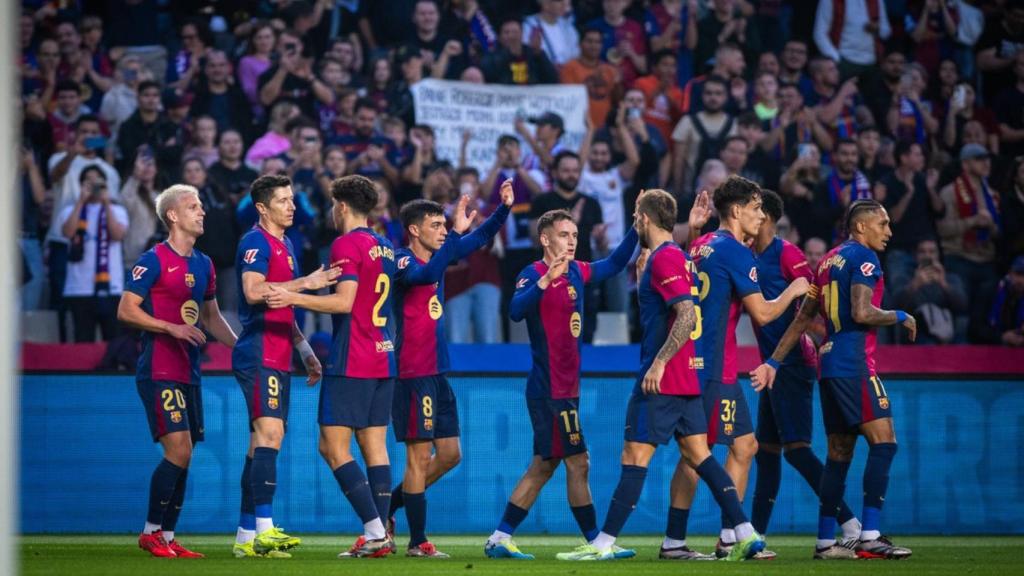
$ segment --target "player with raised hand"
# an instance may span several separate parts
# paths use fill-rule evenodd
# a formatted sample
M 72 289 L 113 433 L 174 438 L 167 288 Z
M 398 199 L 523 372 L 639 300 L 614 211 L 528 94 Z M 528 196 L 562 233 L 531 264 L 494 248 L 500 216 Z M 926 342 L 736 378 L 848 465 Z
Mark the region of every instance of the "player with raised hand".
M 284 233 L 293 223 L 295 207 L 290 178 L 285 176 L 265 175 L 252 182 L 250 193 L 259 217 L 258 223 L 241 238 L 236 258 L 236 267 L 241 294 L 239 309 L 242 332 L 232 354 L 233 372 L 245 397 L 249 418 L 250 440 L 241 480 L 242 496 L 241 513 L 233 553 L 237 557 L 288 557 L 287 550 L 300 544 L 299 538 L 290 536 L 273 525 L 272 504 L 277 482 L 277 459 L 285 432 L 289 406 L 293 347 L 298 350 L 308 373 L 307 384 L 313 386 L 320 380 L 321 365 L 295 322 L 294 308 L 269 309 L 265 301 L 273 285 L 289 290 L 317 290 L 335 284 L 339 268 L 320 269 L 305 277 L 298 277 L 297 261 L 291 241 Z
M 397 324 L 397 350 L 399 374 L 392 405 L 393 428 L 396 439 L 406 444 L 406 467 L 403 481 L 393 489 L 387 525 L 393 536 L 394 515 L 400 507 L 405 506 L 410 535 L 406 556 L 446 558 L 426 537 L 426 488 L 455 466 L 461 459 L 460 433 L 456 397 L 445 375 L 450 366 L 444 327 L 444 275 L 448 265 L 484 246 L 498 233 L 508 217 L 513 200 L 512 180 L 508 179 L 501 185 L 502 204 L 478 229 L 463 237 L 477 215 L 476 211 L 467 214 L 468 196 L 461 197 L 452 216 L 454 225 L 450 232 L 446 229 L 444 207 L 430 200 L 414 200 L 403 206 L 400 217 L 409 239 L 409 246 L 396 252 L 395 301 Z
M 621 476 L 614 493 L 602 531 L 591 543 L 557 557 L 567 560 L 615 560 L 614 542 L 639 499 L 647 474 L 648 465 L 657 447 L 675 439 L 682 457 L 707 483 L 739 540 L 732 548 L 729 560 L 746 560 L 762 550 L 766 543 L 755 531 L 743 511 L 733 483 L 721 465 L 711 456 L 706 436 L 707 426 L 696 367 L 703 363 L 695 344 L 702 332 L 702 321 L 697 302 L 699 291 L 693 264 L 671 238 L 677 209 L 673 196 L 662 190 L 650 190 L 639 195 L 634 217 L 641 247 L 651 251 L 637 283 L 642 328 L 641 367 L 627 409 Z M 660 556 L 677 559 L 714 559 L 691 552 L 683 541 L 668 556 L 663 546 Z
M 340 235 L 331 246 L 331 267 L 341 268 L 334 294 L 314 295 L 296 293 L 275 285 L 269 286 L 268 303 L 271 308 L 298 306 L 316 312 L 333 314 L 334 333 L 319 399 L 320 453 L 333 472 L 340 488 L 362 521 L 364 532 L 341 558 L 380 557 L 390 553 L 394 544 L 387 536 L 382 520 L 389 507 L 391 483 L 386 437 L 397 369 L 394 351 L 394 320 L 392 316 L 392 284 L 395 272 L 395 254 L 390 242 L 367 227 L 368 215 L 377 204 L 377 191 L 372 181 L 362 176 L 354 175 L 336 179 L 331 186 L 333 219 Z M 367 467 L 365 474 L 353 458 L 350 447 L 354 436 Z
M 606 258 L 592 263 L 576 261 L 574 256 L 578 239 L 577 226 L 570 212 L 563 210 L 551 210 L 540 216 L 537 225 L 538 236 L 543 249 L 543 259 L 529 265 L 519 274 L 509 314 L 513 321 L 526 320 L 531 345 L 532 367 L 527 383 L 526 398 L 533 431 L 533 459 L 514 489 L 500 523 L 485 545 L 485 554 L 492 558 L 534 559 L 532 555 L 521 552 L 512 540 L 512 534 L 525 517 L 542 489 L 564 459 L 566 467 L 568 500 L 575 519 L 588 542 L 598 535 L 595 513 L 589 486 L 589 458 L 579 417 L 581 336 L 583 325 L 584 286 L 591 282 L 599 283 L 625 269 L 635 249 L 637 241 L 636 230 L 631 228 L 619 246 Z M 633 556 L 635 552 L 616 548 L 615 552 L 622 557 Z
M 813 342 L 806 336 L 801 339 L 799 348 L 794 348 L 780 363 L 776 385 L 759 397 L 756 437 L 759 446 L 756 458 L 757 474 L 752 511 L 752 523 L 759 533 L 766 533 L 774 503 L 780 489 L 782 454 L 817 494 L 824 466 L 810 448 L 813 428 L 813 402 L 816 366 L 816 355 Z M 776 225 L 783 215 L 783 201 L 774 191 L 762 190 L 762 209 L 766 216 L 752 247 L 757 257 L 758 281 L 766 298 L 778 297 L 795 278 L 803 277 L 814 283 L 814 274 L 800 248 L 776 236 Z M 795 317 L 799 306 L 793 303 L 782 316 L 767 324 L 754 326 L 761 358 L 770 358 L 783 334 Z M 844 535 L 843 542 L 851 546 L 856 543 L 862 526 L 847 505 L 842 501 L 837 518 Z
M 764 218 L 760 186 L 739 176 L 731 176 L 713 192 L 712 200 L 721 222 L 719 230 L 700 237 L 690 245 L 690 254 L 697 266 L 700 285 L 700 305 L 704 312 L 703 333 L 704 368 L 703 373 L 705 412 L 709 419 L 708 442 L 730 447 L 725 467 L 734 482 L 741 502 L 745 496 L 751 462 L 758 450 L 749 409 L 737 382 L 736 355 L 736 325 L 743 307 L 757 325 L 765 325 L 782 315 L 796 298 L 806 293 L 810 285 L 806 278 L 796 278 L 774 300 L 766 300 L 759 287 L 755 258 L 748 245 L 757 235 Z M 719 542 L 715 554 L 726 558 L 737 539 L 727 517 L 723 516 Z M 775 555 L 766 549 L 758 555 L 758 559 L 767 559 Z M 691 491 L 696 488 L 692 476 L 688 476 Z
M 142 254 L 134 266 L 118 307 L 118 320 L 142 331 L 142 351 L 139 357 L 136 376 L 137 390 L 146 413 L 153 440 L 161 444 L 165 455 L 151 476 L 147 520 L 138 541 L 139 547 L 157 557 L 202 558 L 203 554 L 188 550 L 175 539 L 174 531 L 183 503 L 194 443 L 204 440 L 204 430 L 200 378 L 200 347 L 206 343 L 206 332 L 225 345 L 234 347 L 236 336 L 221 314 L 216 301 L 216 275 L 211 259 L 193 247 L 203 233 L 205 213 L 195 187 L 179 184 L 167 188 L 156 198 L 156 214 L 169 231 L 168 239 Z
M 803 303 L 797 317 L 783 335 L 770 358 L 751 373 L 755 389 L 772 388 L 780 365 L 819 312 L 825 317 L 828 339 L 819 351 L 822 409 L 828 441 L 828 456 L 821 479 L 818 538 L 814 557 L 823 559 L 864 558 L 902 559 L 912 555 L 909 549 L 894 545 L 880 533 L 881 510 L 888 484 L 890 466 L 897 450 L 890 400 L 877 374 L 874 356 L 877 327 L 899 324 L 908 329 L 911 342 L 916 338 L 916 323 L 913 316 L 901 310 L 883 310 L 879 308 L 884 292 L 883 272 L 876 253 L 883 251 L 892 235 L 888 213 L 876 200 L 857 200 L 849 206 L 845 220 L 850 239 L 829 252 L 819 265 L 815 285 Z M 854 551 L 842 546 L 835 541 L 835 526 L 849 469 L 859 433 L 866 438 L 869 449 L 863 480 L 863 527 Z

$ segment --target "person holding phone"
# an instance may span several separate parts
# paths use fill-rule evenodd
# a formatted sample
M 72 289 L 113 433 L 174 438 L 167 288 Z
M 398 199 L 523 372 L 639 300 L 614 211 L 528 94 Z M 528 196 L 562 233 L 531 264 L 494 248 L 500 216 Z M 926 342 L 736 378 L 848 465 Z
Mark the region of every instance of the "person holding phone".
M 278 36 L 278 61 L 259 77 L 259 98 L 262 105 L 269 108 L 281 100 L 289 100 L 298 105 L 304 115 L 310 118 L 317 117 L 315 106 L 317 101 L 329 106 L 334 103 L 334 94 L 331 88 L 313 74 L 311 60 L 303 54 L 302 38 L 293 30 L 286 30 Z
M 915 315 L 921 327 L 915 344 L 946 344 L 956 341 L 961 342 L 965 341 L 967 320 L 968 300 L 963 282 L 959 276 L 947 272 L 941 261 L 938 243 L 934 238 L 926 238 L 918 243 L 916 249 L 916 258 L 917 266 L 909 283 L 904 284 L 895 295 L 895 305 Z

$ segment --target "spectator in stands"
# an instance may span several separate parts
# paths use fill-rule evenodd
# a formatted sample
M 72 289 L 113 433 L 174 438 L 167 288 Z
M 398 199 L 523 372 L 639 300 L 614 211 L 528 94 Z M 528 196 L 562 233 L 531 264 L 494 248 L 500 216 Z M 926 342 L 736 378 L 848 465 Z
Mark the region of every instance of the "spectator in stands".
M 194 98 L 191 108 L 191 115 L 196 116 L 208 115 L 214 119 L 218 131 L 233 127 L 247 133 L 251 126 L 251 108 L 243 91 L 233 81 L 227 56 L 221 50 L 212 50 L 207 53 L 202 77 L 198 79 Z
M 103 20 L 97 16 L 85 16 L 81 19 L 78 32 L 81 39 L 81 46 L 85 60 L 92 64 L 87 72 L 94 82 L 105 90 L 109 90 L 112 75 L 115 69 L 106 47 L 103 42 Z
M 366 91 L 365 97 L 375 103 L 380 114 L 386 112 L 389 104 L 388 99 L 394 88 L 395 80 L 390 61 L 386 56 L 372 58 L 369 66 L 370 77 Z M 415 58 L 411 54 L 417 54 L 416 50 L 404 49 L 398 51 L 411 53 L 408 58 Z
M 294 102 L 305 116 L 312 118 L 316 117 L 315 103 L 319 101 L 325 104 L 333 103 L 333 91 L 312 73 L 312 61 L 303 52 L 302 38 L 293 30 L 286 30 L 278 36 L 278 52 L 280 56 L 277 63 L 273 65 L 258 78 L 260 101 L 264 106 L 269 107 L 282 100 L 288 100 Z
M 22 146 L 20 162 L 21 198 L 21 221 L 19 243 L 21 253 L 24 259 L 26 275 L 21 279 L 20 292 L 21 311 L 39 310 L 44 286 L 46 281 L 42 245 L 40 241 L 40 234 L 42 230 L 42 206 L 46 199 L 46 189 L 42 173 L 37 163 L 36 154 L 33 149 Z
M 1024 49 L 1024 4 L 1017 2 L 1005 3 L 1001 10 L 997 9 L 985 23 L 984 30 L 977 44 L 977 63 L 984 89 L 984 102 L 991 103 L 997 95 L 1014 85 L 1014 80 L 1010 72 L 1017 74 L 1017 83 L 1020 84 L 1021 74 L 1019 70 L 1021 54 Z
M 83 49 L 81 36 L 78 31 L 74 22 L 66 21 L 57 25 L 56 32 L 61 54 L 61 61 L 57 73 L 57 80 L 70 80 L 82 85 L 83 102 L 92 110 L 99 110 L 103 93 L 111 87 L 112 81 L 107 75 L 103 75 L 93 69 L 90 54 Z
M 191 132 L 191 141 L 186 145 L 183 159 L 199 159 L 207 169 L 218 160 L 219 152 L 216 145 L 218 133 L 216 121 L 210 116 L 204 115 L 195 118 Z
M 942 264 L 938 243 L 933 239 L 926 239 L 919 242 L 916 249 L 916 267 L 909 282 L 901 285 L 894 285 L 896 292 L 894 302 L 901 309 L 909 311 L 919 320 L 916 344 L 947 344 L 953 342 L 964 342 L 966 335 L 966 315 L 968 303 L 962 280 L 958 275 L 947 273 Z
M 829 246 L 822 238 L 813 237 L 806 240 L 804 244 L 804 254 L 811 270 L 816 272 L 821 261 L 828 251 Z
M 481 67 L 488 83 L 525 85 L 530 84 L 552 84 L 558 82 L 558 73 L 545 54 L 523 43 L 522 23 L 515 19 L 507 19 L 500 25 L 499 48 L 487 54 L 482 61 Z
M 138 257 L 154 243 L 158 232 L 159 222 L 156 212 L 155 200 L 160 191 L 156 186 L 156 164 L 151 155 L 140 154 L 136 158 L 132 173 L 121 190 L 121 202 L 126 210 L 130 224 L 122 240 L 124 261 L 128 266 L 137 261 Z
M 898 50 L 890 50 L 882 58 L 876 78 L 871 85 L 864 85 L 864 99 L 871 112 L 873 119 L 881 120 L 886 118 L 890 107 L 899 90 L 900 82 L 907 65 L 907 60 L 905 54 Z
M 345 151 L 347 159 L 347 173 L 363 175 L 371 178 L 384 177 L 392 184 L 399 182 L 398 161 L 398 152 L 393 143 L 382 135 L 376 128 L 378 114 L 376 105 L 368 99 L 360 99 L 356 105 L 353 130 L 351 134 L 337 137 L 329 144 L 337 144 Z
M 766 71 L 759 71 L 755 80 L 754 93 L 754 103 L 753 110 L 761 121 L 769 122 L 775 118 L 779 112 L 779 105 L 778 94 L 779 86 L 777 77 L 774 73 Z
M 206 21 L 197 17 L 191 17 L 184 21 L 179 30 L 181 48 L 174 56 L 169 64 L 165 81 L 167 85 L 181 91 L 188 90 L 194 78 L 199 75 L 201 62 L 207 51 L 213 44 L 213 35 Z
M 1008 86 L 1000 92 L 995 100 L 995 113 L 999 128 L 1002 153 L 1006 156 L 1012 158 L 1024 155 L 1024 38 L 1022 38 L 1020 47 L 1014 59 L 1013 71 L 1016 79 L 1015 83 Z M 1024 19 L 1024 8 L 1011 8 L 1010 13 L 1019 13 Z
M 801 152 L 789 166 L 780 179 L 779 191 L 785 202 L 787 214 L 802 238 L 809 238 L 814 236 L 814 229 L 819 224 L 806 217 L 815 201 L 816 190 L 824 179 L 821 166 L 821 157 L 819 149 L 813 142 L 801 145 Z M 832 227 L 827 227 L 825 232 L 821 233 L 829 242 L 832 238 Z
M 819 150 L 830 150 L 833 145 L 833 139 L 827 127 L 823 124 L 814 110 L 805 106 L 803 95 L 795 84 L 785 84 L 779 87 L 779 112 L 774 119 L 766 123 L 768 131 L 760 146 L 783 166 L 789 166 L 799 157 L 803 157 L 810 152 L 808 146 L 813 145 Z
M 652 74 L 638 78 L 634 84 L 634 88 L 643 92 L 645 100 L 644 120 L 657 128 L 667 140 L 673 128 L 679 121 L 683 115 L 684 99 L 683 91 L 679 88 L 677 59 L 676 55 L 667 50 L 662 50 L 652 54 Z
M 585 29 L 580 38 L 578 57 L 563 63 L 559 72 L 561 84 L 581 84 L 586 87 L 588 96 L 588 117 L 593 126 L 603 125 L 611 108 L 618 81 L 618 70 L 609 64 L 600 60 L 602 36 L 599 30 Z
M 780 84 L 791 84 L 797 86 L 800 91 L 805 94 L 810 92 L 812 84 L 810 77 L 805 73 L 808 61 L 808 46 L 806 42 L 797 38 L 792 38 L 785 43 L 780 58 L 780 70 L 778 78 Z
M 1002 196 L 999 205 L 999 209 L 1002 215 L 1003 228 L 998 251 L 1000 258 L 1001 269 L 1005 269 L 1010 260 L 1019 255 L 1024 255 L 1024 156 L 1016 158 L 1008 173 L 1006 180 L 1001 186 Z
M 953 153 L 958 153 L 963 144 L 963 135 L 964 125 L 975 118 L 984 125 L 987 136 L 986 147 L 995 153 L 999 152 L 999 130 L 991 110 L 983 108 L 977 105 L 974 87 L 967 83 L 959 83 L 955 89 L 954 94 L 949 100 L 948 109 L 942 131 L 942 144 Z
M 453 37 L 459 39 L 466 44 L 469 62 L 479 63 L 483 56 L 494 50 L 498 47 L 498 35 L 484 11 L 480 8 L 478 0 L 453 0 L 447 3 L 447 10 L 443 21 L 450 29 Z
M 79 183 L 82 191 L 74 205 L 66 206 L 56 215 L 55 221 L 69 243 L 67 275 L 63 290 L 65 301 L 72 314 L 75 342 L 91 342 L 95 340 L 95 330 L 99 325 L 103 340 L 110 340 L 119 333 L 116 315 L 117 302 L 123 290 L 124 278 L 124 265 L 122 242 L 129 224 L 128 215 L 124 207 L 112 202 L 107 180 L 101 167 L 89 166 L 82 170 L 79 176 Z
M 568 0 L 539 0 L 540 11 L 525 18 L 523 22 L 523 35 L 526 41 L 532 48 L 543 51 L 553 65 L 558 69 L 578 56 L 580 52 L 580 36 L 573 24 L 570 14 L 570 6 Z
M 422 185 L 428 173 L 443 167 L 451 167 L 449 162 L 437 158 L 435 132 L 429 125 L 419 124 L 412 127 L 409 132 L 409 140 L 414 151 L 403 163 L 401 174 L 402 189 L 396 196 L 397 203 L 401 205 L 410 200 L 422 197 Z
M 152 75 L 150 71 L 142 66 L 141 59 L 133 55 L 126 55 L 119 60 L 113 76 L 113 85 L 103 96 L 100 107 L 99 116 L 109 127 L 111 139 L 116 142 L 119 126 L 134 113 L 138 106 L 137 87 L 143 81 L 152 80 Z
M 205 214 L 204 221 L 204 233 L 196 243 L 196 247 L 211 259 L 217 271 L 217 297 L 219 305 L 224 309 L 235 310 L 238 298 L 234 266 L 235 253 L 240 235 L 240 230 L 236 220 L 234 207 L 225 193 L 210 182 L 206 169 L 202 162 L 196 159 L 185 160 L 182 167 L 182 181 L 198 190 Z
M 237 73 L 240 85 L 250 104 L 250 110 L 256 117 L 262 117 L 264 109 L 260 96 L 259 79 L 262 74 L 271 68 L 273 63 L 274 51 L 277 40 L 276 32 L 270 22 L 258 22 L 252 28 L 246 47 L 247 53 L 239 60 Z
M 937 68 L 943 55 L 953 53 L 957 37 L 957 18 L 959 14 L 956 6 L 945 0 L 926 0 L 921 3 L 920 10 L 917 14 L 911 13 L 907 14 L 908 28 L 911 33 L 911 39 L 915 42 L 914 60 L 927 69 L 932 70 Z
M 249 185 L 258 177 L 258 173 L 242 162 L 244 147 L 243 141 L 239 130 L 229 129 L 220 133 L 217 148 L 218 158 L 208 169 L 208 177 L 210 181 L 227 195 L 233 205 L 237 205 L 241 198 L 248 194 Z
M 286 130 L 288 122 L 301 114 L 299 108 L 293 102 L 283 101 L 276 104 L 271 108 L 267 130 L 265 134 L 256 140 L 246 153 L 245 160 L 248 167 L 252 169 L 262 169 L 263 161 L 268 158 L 276 156 L 290 147 L 290 142 Z
M 860 161 L 858 170 L 866 176 L 872 187 L 890 172 L 890 168 L 882 164 L 879 158 L 879 153 L 881 146 L 881 136 L 877 127 L 867 126 L 858 131 L 856 139 Z
M 668 50 L 676 55 L 678 63 L 677 76 L 680 84 L 684 85 L 694 76 L 694 57 L 693 50 L 697 47 L 698 34 L 697 30 L 698 14 L 698 0 L 662 0 L 650 5 L 645 12 L 644 26 L 646 34 L 649 39 L 652 52 Z
M 728 92 L 726 80 L 718 77 L 709 77 L 704 83 L 701 92 L 703 105 L 700 111 L 684 116 L 675 127 L 672 136 L 674 142 L 672 179 L 673 185 L 679 195 L 691 191 L 697 168 L 702 166 L 707 159 L 717 158 L 726 138 L 735 134 L 736 128 L 734 118 L 724 110 Z
M 818 184 L 814 191 L 813 197 L 796 202 L 787 207 L 787 212 L 794 222 L 800 222 L 799 231 L 803 238 L 817 237 L 822 238 L 834 245 L 841 237 L 839 227 L 842 217 L 850 203 L 856 200 L 872 198 L 871 185 L 865 176 L 857 170 L 859 158 L 858 147 L 853 140 L 845 139 L 839 141 L 832 156 L 834 166 L 827 177 Z
M 523 118 L 516 118 L 515 127 L 517 133 L 531 150 L 523 157 L 523 165 L 527 171 L 535 171 L 548 175 L 541 184 L 545 191 L 552 189 L 553 183 L 549 173 L 553 165 L 553 159 L 564 149 L 560 142 L 561 138 L 564 134 L 564 122 L 561 116 L 553 112 L 546 112 L 540 116 L 528 119 L 529 123 L 534 124 L 536 128 L 535 134 L 529 131 Z
M 947 270 L 961 277 L 965 284 L 970 305 L 969 333 L 974 341 L 983 339 L 990 298 L 998 278 L 994 268 L 996 240 L 1000 234 L 1002 220 L 998 205 L 999 193 L 990 187 L 988 179 L 991 171 L 991 158 L 989 153 L 982 145 L 970 144 L 961 148 L 960 157 L 962 171 L 955 181 L 943 188 L 940 194 L 940 200 L 944 205 L 945 215 L 938 224 Z
M 689 114 L 702 110 L 703 100 L 702 94 L 704 85 L 709 78 L 719 78 L 726 81 L 728 99 L 723 107 L 729 114 L 735 114 L 747 108 L 746 95 L 746 83 L 743 79 L 743 74 L 746 67 L 745 59 L 742 51 L 736 44 L 729 42 L 718 45 L 714 53 L 714 63 L 710 70 L 707 74 L 696 76 L 689 81 L 684 88 L 684 114 Z
M 57 85 L 55 90 L 57 105 L 55 109 L 49 114 L 47 119 L 52 131 L 52 139 L 56 151 L 64 151 L 73 142 L 74 136 L 73 126 L 82 114 L 91 114 L 89 108 L 82 104 L 80 84 L 72 80 L 61 80 Z
M 882 48 L 882 42 L 890 37 L 892 33 L 887 13 L 885 0 L 864 0 L 863 4 L 838 0 L 821 0 L 818 4 L 814 26 L 814 40 L 820 53 L 833 62 L 839 65 L 842 78 L 847 79 L 855 76 L 870 75 Z
M 624 14 L 633 0 L 602 0 L 603 17 L 589 22 L 586 27 L 600 30 L 603 38 L 602 58 L 618 68 L 625 88 L 630 88 L 636 79 L 647 72 L 647 47 L 646 36 L 642 25 Z
M 393 84 L 387 98 L 387 108 L 385 112 L 388 116 L 399 118 L 407 125 L 415 124 L 415 108 L 411 88 L 424 78 L 425 67 L 420 52 L 408 47 L 403 47 L 396 55 L 396 63 L 400 71 L 400 78 Z
M 820 58 L 812 61 L 810 68 L 812 83 L 812 90 L 810 94 L 805 95 L 807 106 L 815 108 L 818 118 L 828 129 L 833 138 L 854 138 L 859 125 L 875 124 L 870 111 L 865 105 L 858 86 L 858 77 L 851 77 L 840 85 L 840 72 L 835 62 L 826 58 Z
M 1002 279 L 997 287 L 991 311 L 989 315 L 989 327 L 995 334 L 995 340 L 1006 346 L 1020 347 L 1024 346 L 1024 256 L 1018 256 L 1011 265 L 1009 273 Z
M 736 0 L 712 0 L 709 4 L 709 11 L 700 19 L 697 29 L 698 38 L 695 54 L 697 70 L 704 70 L 715 53 L 715 47 L 725 43 L 733 43 L 741 49 L 746 62 L 756 62 L 762 48 L 759 28 L 748 20 L 745 14 L 738 8 Z
M 378 177 L 374 182 L 378 200 L 376 205 L 369 215 L 371 226 L 374 231 L 391 241 L 393 245 L 398 246 L 404 244 L 404 234 L 398 214 L 396 204 L 393 200 L 390 185 L 387 180 Z
M 416 32 L 408 38 L 409 46 L 419 53 L 422 60 L 422 65 L 431 68 L 439 60 L 444 49 L 450 38 L 440 30 L 441 17 L 440 8 L 436 0 L 417 0 L 412 11 L 412 21 Z
M 36 62 L 38 67 L 38 72 L 36 80 L 40 100 L 43 104 L 48 106 L 52 100 L 57 82 L 57 72 L 60 61 L 60 51 L 58 43 L 54 40 L 48 38 L 41 41 L 38 46 Z
M 888 131 L 899 141 L 915 142 L 922 145 L 927 145 L 931 137 L 939 131 L 939 123 L 933 115 L 931 103 L 922 99 L 927 83 L 927 74 L 917 62 L 907 66 L 898 86 L 897 93 L 890 106 L 887 116 Z
M 342 87 L 362 89 L 365 85 L 365 80 L 359 73 L 362 67 L 362 59 L 361 48 L 358 42 L 351 37 L 338 37 L 330 41 L 328 50 L 325 54 L 325 58 L 329 57 L 335 61 L 341 66 L 341 70 L 336 89 Z
M 139 83 L 137 94 L 138 106 L 136 112 L 123 123 L 118 134 L 117 147 L 118 167 L 122 173 L 128 173 L 134 163 L 136 154 L 140 146 L 148 145 L 153 152 L 158 164 L 158 172 L 173 164 L 176 173 L 185 142 L 179 141 L 179 127 L 161 109 L 161 95 L 159 85 L 151 81 Z
M 737 119 L 737 134 L 744 139 L 747 145 L 747 153 L 746 168 L 750 174 L 756 175 L 756 181 L 761 182 L 762 187 L 777 191 L 781 172 L 778 161 L 772 158 L 761 145 L 765 138 L 764 125 L 753 111 L 747 111 Z

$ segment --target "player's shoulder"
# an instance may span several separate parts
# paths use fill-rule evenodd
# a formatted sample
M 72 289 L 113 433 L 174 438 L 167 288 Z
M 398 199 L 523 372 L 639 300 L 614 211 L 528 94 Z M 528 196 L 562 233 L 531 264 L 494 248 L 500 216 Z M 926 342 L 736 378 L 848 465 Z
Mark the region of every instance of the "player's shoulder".
M 845 243 L 843 251 L 848 260 L 858 263 L 869 263 L 877 265 L 880 263 L 876 252 L 870 248 L 858 242 L 850 240 Z
M 529 264 L 522 269 L 518 276 L 521 279 L 525 278 L 535 280 L 540 278 L 546 271 L 543 261 L 538 260 Z
M 267 245 L 268 241 L 265 232 L 258 226 L 254 226 L 245 232 L 239 242 L 239 246 L 253 247 L 256 246 L 262 247 Z
M 399 271 L 404 270 L 411 264 L 416 263 L 416 257 L 408 247 L 402 247 L 395 250 L 395 257 L 396 267 Z

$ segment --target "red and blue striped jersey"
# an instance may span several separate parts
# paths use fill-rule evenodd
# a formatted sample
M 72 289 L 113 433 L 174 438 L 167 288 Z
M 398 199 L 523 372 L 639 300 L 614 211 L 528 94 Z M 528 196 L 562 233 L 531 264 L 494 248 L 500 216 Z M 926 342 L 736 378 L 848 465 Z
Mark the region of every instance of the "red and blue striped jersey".
M 720 229 L 700 237 L 691 245 L 690 254 L 696 264 L 700 285 L 700 303 L 703 315 L 701 347 L 704 359 L 704 371 L 701 376 L 706 380 L 719 381 L 726 384 L 735 384 L 737 377 L 736 325 L 740 314 L 741 301 L 745 297 L 760 291 L 755 259 L 751 250 L 742 244 L 728 230 Z
M 156 319 L 175 324 L 199 325 L 201 303 L 216 298 L 216 275 L 211 259 L 195 248 L 189 257 L 179 255 L 165 241 L 143 253 L 133 267 L 125 289 L 143 298 L 142 309 Z M 142 331 L 142 350 L 137 367 L 137 379 L 149 381 L 169 381 L 196 385 L 200 383 L 200 348 L 170 335 Z
M 634 394 L 640 393 L 643 376 L 651 366 L 668 337 L 671 328 L 676 320 L 676 314 L 672 306 L 683 300 L 692 300 L 698 311 L 698 287 L 695 282 L 696 267 L 675 242 L 666 242 L 652 252 L 638 284 L 639 311 L 642 329 L 640 376 L 635 386 Z M 704 362 L 697 352 L 696 340 L 701 336 L 701 314 L 697 312 L 697 322 L 688 339 L 675 355 L 667 362 L 660 386 L 661 395 L 699 395 L 701 390 L 697 372 Z
M 621 243 L 607 258 L 591 263 L 571 260 L 566 274 L 552 282 L 546 289 L 541 289 L 536 282 L 548 272 L 548 265 L 540 260 L 528 266 L 519 274 L 509 312 L 512 321 L 526 320 L 530 339 L 533 364 L 527 385 L 527 397 L 561 399 L 579 397 L 581 343 L 579 337 L 583 330 L 584 286 L 591 282 L 599 283 L 620 272 L 626 267 L 636 247 L 637 237 L 635 229 L 631 229 Z
M 879 308 L 883 297 L 884 287 L 883 272 L 877 256 L 873 250 L 853 240 L 848 240 L 830 251 L 823 259 L 818 269 L 816 282 L 809 295 L 819 298 L 821 314 L 825 317 L 828 339 L 820 348 L 820 377 L 827 378 L 875 376 L 876 372 L 874 354 L 876 346 L 876 327 L 854 322 L 852 314 L 852 288 L 855 283 L 865 285 L 873 290 L 871 304 Z
M 397 341 L 399 376 L 404 379 L 429 376 L 446 373 L 450 367 L 443 317 L 444 305 L 444 274 L 449 264 L 463 258 L 487 244 L 500 230 L 509 214 L 509 207 L 502 206 L 474 231 L 464 236 L 453 231 L 449 232 L 441 248 L 427 261 L 420 260 L 408 247 L 396 251 L 395 302 L 397 325 Z
M 357 292 L 350 313 L 333 315 L 333 341 L 324 371 L 324 375 L 357 378 L 395 378 L 397 371 L 394 349 L 395 320 L 392 316 L 392 284 L 395 273 L 395 254 L 391 243 L 368 228 L 358 228 L 334 240 L 330 256 L 331 266 L 340 268 L 339 285 L 353 281 L 358 283 Z
M 282 283 L 294 280 L 297 275 L 297 261 L 292 243 L 287 236 L 278 239 L 257 224 L 241 238 L 236 257 L 236 271 L 240 295 L 239 300 L 239 319 L 242 325 L 242 331 L 232 353 L 233 370 L 250 370 L 260 367 L 290 372 L 292 364 L 294 310 L 291 306 L 272 310 L 264 304 L 249 304 L 245 297 L 242 279 L 245 272 L 254 272 L 263 275 L 267 282 Z
M 800 277 L 806 278 L 810 283 L 814 283 L 814 272 L 810 268 L 802 251 L 794 245 L 779 238 L 774 238 L 767 248 L 756 257 L 758 280 L 764 297 L 769 300 L 779 297 L 786 289 L 791 282 Z M 753 323 L 754 328 L 762 360 L 770 358 L 782 336 L 795 318 L 802 300 L 798 298 L 781 316 L 763 326 Z M 782 365 L 797 366 L 814 366 L 816 362 L 814 346 L 808 336 L 802 336 L 799 347 L 794 347 L 783 361 Z

